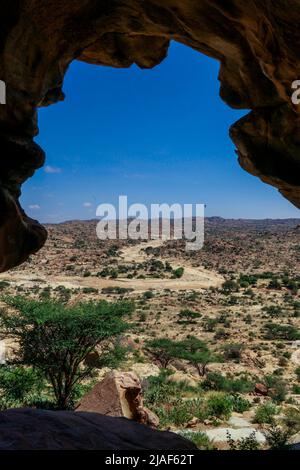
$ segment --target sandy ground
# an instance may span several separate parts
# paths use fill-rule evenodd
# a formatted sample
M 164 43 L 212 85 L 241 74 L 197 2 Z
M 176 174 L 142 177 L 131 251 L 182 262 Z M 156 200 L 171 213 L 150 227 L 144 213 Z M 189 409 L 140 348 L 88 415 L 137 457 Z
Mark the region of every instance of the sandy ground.
M 215 272 L 207 270 L 201 267 L 194 267 L 188 264 L 183 260 L 173 260 L 169 260 L 174 268 L 184 267 L 184 275 L 179 279 L 135 279 L 119 278 L 114 280 L 95 277 L 82 278 L 77 276 L 54 275 L 46 276 L 39 274 L 21 271 L 10 272 L 0 275 L 0 280 L 6 280 L 17 285 L 24 285 L 29 287 L 32 284 L 39 284 L 38 279 L 46 284 L 56 287 L 63 284 L 67 288 L 90 287 L 101 289 L 107 287 L 122 287 L 135 289 L 135 291 L 158 290 L 168 289 L 176 291 L 183 290 L 199 290 L 211 287 L 220 287 L 224 281 L 223 277 Z M 142 243 L 138 245 L 128 247 L 123 250 L 120 258 L 122 262 L 129 263 L 136 261 L 141 263 L 147 259 L 147 255 L 141 250 L 148 246 L 157 247 L 165 242 L 161 240 L 155 240 Z

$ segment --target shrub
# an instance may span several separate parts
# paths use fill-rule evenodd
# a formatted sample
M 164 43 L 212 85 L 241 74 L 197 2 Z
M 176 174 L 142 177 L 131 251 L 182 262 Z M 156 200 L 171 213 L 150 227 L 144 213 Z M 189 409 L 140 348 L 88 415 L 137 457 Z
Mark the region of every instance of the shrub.
M 109 294 L 124 295 L 133 291 L 133 289 L 131 288 L 117 287 L 119 286 L 115 287 L 110 286 L 110 287 L 103 288 L 101 291 L 103 294 Z
M 273 339 L 282 340 L 286 340 L 291 341 L 295 340 L 300 339 L 300 331 L 295 327 L 291 325 L 281 325 L 273 323 L 268 323 L 264 325 L 264 338 L 268 340 L 275 340 Z
M 214 336 L 214 339 L 217 340 L 225 339 L 229 337 L 231 335 L 226 331 L 224 330 L 226 329 L 220 328 L 216 331 L 216 332 Z
M 199 450 L 214 450 L 214 446 L 213 443 L 208 437 L 206 433 L 198 431 L 195 432 L 191 431 L 185 431 L 180 433 L 183 437 L 191 441 L 197 446 Z
M 267 443 L 269 446 L 271 451 L 272 450 L 280 450 L 286 448 L 288 441 L 292 434 L 290 430 L 284 430 L 279 427 L 273 427 L 264 433 L 266 438 Z
M 255 275 L 240 275 L 239 282 L 242 288 L 242 284 L 248 284 L 243 287 L 247 287 L 250 285 L 255 286 L 256 286 L 257 282 L 257 276 Z
M 183 309 L 185 310 L 181 310 L 180 314 L 179 312 L 179 317 L 182 319 L 186 320 L 190 322 L 197 319 L 201 317 L 201 314 L 198 313 L 188 309 Z
M 91 287 L 84 287 L 82 290 L 83 293 L 86 294 L 96 294 L 98 293 L 98 289 Z
M 292 393 L 299 395 L 300 393 L 300 385 L 294 384 L 292 388 Z
M 206 405 L 206 409 L 207 413 L 210 417 L 214 417 L 228 419 L 233 411 L 233 404 L 231 396 L 225 393 L 220 392 L 216 392 L 211 394 L 207 400 Z
M 145 391 L 144 396 L 145 402 L 151 406 L 153 405 L 162 404 L 166 402 L 170 399 L 172 395 L 171 391 L 174 385 L 174 382 L 167 382 L 167 378 L 171 375 L 171 371 L 163 369 L 158 376 L 153 376 L 149 377 L 148 381 L 148 385 Z
M 277 413 L 277 408 L 273 403 L 269 402 L 266 402 L 268 403 L 262 405 L 257 408 L 253 421 L 256 423 L 261 424 L 273 424 L 274 422 L 274 417 Z
M 240 361 L 242 353 L 244 349 L 244 345 L 239 343 L 229 343 L 231 344 L 226 344 L 224 347 L 224 358 L 227 360 L 234 360 L 238 362 Z
M 10 285 L 10 283 L 6 281 L 0 281 L 0 291 L 5 289 L 9 287 Z
M 274 305 L 270 306 L 266 306 L 261 310 L 266 313 L 270 316 L 273 317 L 277 317 L 277 318 L 281 316 L 282 314 L 282 308 L 279 306 Z
M 247 377 L 242 377 L 235 379 L 230 379 L 217 372 L 213 372 L 208 374 L 207 375 L 206 380 L 202 383 L 202 387 L 206 390 L 211 390 L 231 392 L 238 393 L 246 393 L 250 392 L 254 390 L 254 382 L 249 380 Z
M 184 400 L 180 398 L 178 399 L 172 400 L 170 404 L 166 406 L 160 406 L 154 409 L 160 420 L 160 424 L 163 428 L 170 425 L 181 426 L 187 424 L 194 416 L 202 420 L 206 417 L 204 408 L 203 403 L 200 399 L 188 400 Z
M 154 297 L 154 293 L 153 292 L 149 290 L 150 291 L 145 291 L 143 294 L 143 298 L 147 300 L 152 299 Z
M 212 318 L 204 317 L 202 325 L 203 325 L 203 329 L 208 332 L 212 332 L 215 331 L 216 325 L 217 327 L 218 322 L 216 319 Z
M 172 402 L 173 399 L 177 397 L 185 391 L 189 391 L 190 387 L 187 386 L 185 382 L 176 382 L 168 380 L 172 373 L 171 371 L 163 369 L 158 376 L 149 377 L 148 382 L 148 386 L 146 389 L 144 394 L 145 402 L 151 406 L 156 406 L 161 405 Z
M 267 387 L 269 391 L 269 396 L 277 403 L 283 402 L 285 400 L 287 393 L 287 387 L 285 383 L 282 378 L 274 374 L 272 375 L 266 376 L 264 380 Z
M 255 430 L 249 437 L 243 438 L 239 440 L 234 441 L 231 436 L 231 435 L 228 431 L 227 436 L 227 442 L 229 446 L 231 451 L 254 451 L 259 449 L 260 448 L 260 444 L 258 443 L 256 439 L 256 435 Z
M 276 290 L 280 290 L 281 288 L 281 284 L 280 280 L 279 280 L 275 278 L 273 279 L 269 282 L 268 289 Z
M 45 382 L 40 373 L 32 368 L 26 368 L 22 366 L 8 366 L 4 365 L 0 367 L 0 403 L 6 403 L 10 407 L 24 406 L 27 404 L 45 388 Z
M 233 292 L 237 292 L 239 290 L 239 286 L 238 283 L 233 280 L 226 280 L 222 285 L 222 292 L 226 295 L 227 295 Z
M 172 277 L 175 278 L 180 278 L 182 277 L 184 273 L 184 268 L 182 267 L 180 267 L 172 271 Z
M 234 394 L 231 398 L 232 401 L 233 411 L 239 413 L 243 413 L 247 411 L 251 408 L 251 404 L 250 402 L 239 395 L 238 394 Z
M 299 432 L 300 432 L 300 410 L 295 408 L 289 408 L 285 410 L 284 415 L 284 420 L 283 420 L 286 427 L 291 430 L 291 432 L 295 434 Z

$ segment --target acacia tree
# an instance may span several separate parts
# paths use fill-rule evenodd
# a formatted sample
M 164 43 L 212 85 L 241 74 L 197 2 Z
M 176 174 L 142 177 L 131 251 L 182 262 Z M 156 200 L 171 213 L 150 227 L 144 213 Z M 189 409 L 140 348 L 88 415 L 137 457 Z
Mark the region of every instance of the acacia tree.
M 106 355 L 112 339 L 129 328 L 129 324 L 123 321 L 123 317 L 132 313 L 135 305 L 131 302 L 124 302 L 110 303 L 103 301 L 97 303 L 91 302 L 80 303 L 74 306 L 70 307 L 58 302 L 48 301 L 35 301 L 18 296 L 5 298 L 6 303 L 13 308 L 14 312 L 2 310 L 0 317 L 1 335 L 10 336 L 17 339 L 19 344 L 19 362 L 25 365 L 34 367 L 42 373 L 52 386 L 58 409 L 67 409 L 71 406 L 74 387 L 84 379 L 90 375 L 94 367 L 86 364 L 84 359 L 99 346 L 102 353 Z
M 150 353 L 154 360 L 160 364 L 162 368 L 166 369 L 171 362 L 177 357 L 179 357 L 179 343 L 171 340 L 167 338 L 161 338 L 150 341 L 146 343 L 146 350 Z
M 205 376 L 207 372 L 207 365 L 217 359 L 215 355 L 210 351 L 208 347 L 204 342 L 193 336 L 189 336 L 183 341 L 178 344 L 179 352 L 178 357 L 187 361 L 194 367 L 195 367 L 198 373 L 201 377 Z
M 181 319 L 186 320 L 189 322 L 193 322 L 192 321 L 197 319 L 201 317 L 201 314 L 197 312 L 193 311 L 189 309 L 185 309 L 180 311 L 179 316 Z

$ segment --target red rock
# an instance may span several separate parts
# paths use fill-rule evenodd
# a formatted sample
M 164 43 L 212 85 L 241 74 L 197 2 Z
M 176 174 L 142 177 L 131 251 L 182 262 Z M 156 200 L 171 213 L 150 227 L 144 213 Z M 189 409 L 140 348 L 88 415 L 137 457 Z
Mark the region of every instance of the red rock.
M 255 393 L 259 395 L 266 396 L 268 395 L 268 389 L 264 384 L 258 383 L 255 386 Z

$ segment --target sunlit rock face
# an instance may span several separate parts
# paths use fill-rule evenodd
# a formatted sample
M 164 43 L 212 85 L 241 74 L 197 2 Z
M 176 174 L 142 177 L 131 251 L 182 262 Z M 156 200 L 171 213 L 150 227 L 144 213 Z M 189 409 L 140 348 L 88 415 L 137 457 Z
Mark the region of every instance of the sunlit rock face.
M 300 129 L 299 106 L 293 105 L 291 83 L 300 78 L 298 41 L 300 17 L 300 3 L 296 0 L 277 0 L 273 2 L 266 0 L 232 0 L 228 2 L 221 0 L 66 0 L 12 0 L 1 7 L 0 22 L 0 79 L 6 83 L 6 104 L 0 104 L 1 193 L 0 202 L 0 270 L 4 271 L 20 263 L 42 246 L 46 238 L 46 232 L 35 222 L 27 218 L 18 205 L 21 184 L 45 161 L 43 151 L 32 141 L 38 132 L 36 115 L 38 107 L 49 105 L 64 99 L 62 88 L 65 73 L 72 60 L 76 59 L 95 64 L 116 67 L 128 67 L 134 63 L 143 68 L 154 67 L 166 57 L 170 40 L 178 41 L 220 61 L 220 93 L 223 100 L 234 108 L 252 110 L 247 116 L 231 127 L 230 134 L 237 147 L 239 161 L 243 168 L 275 187 L 296 206 L 300 207 Z

